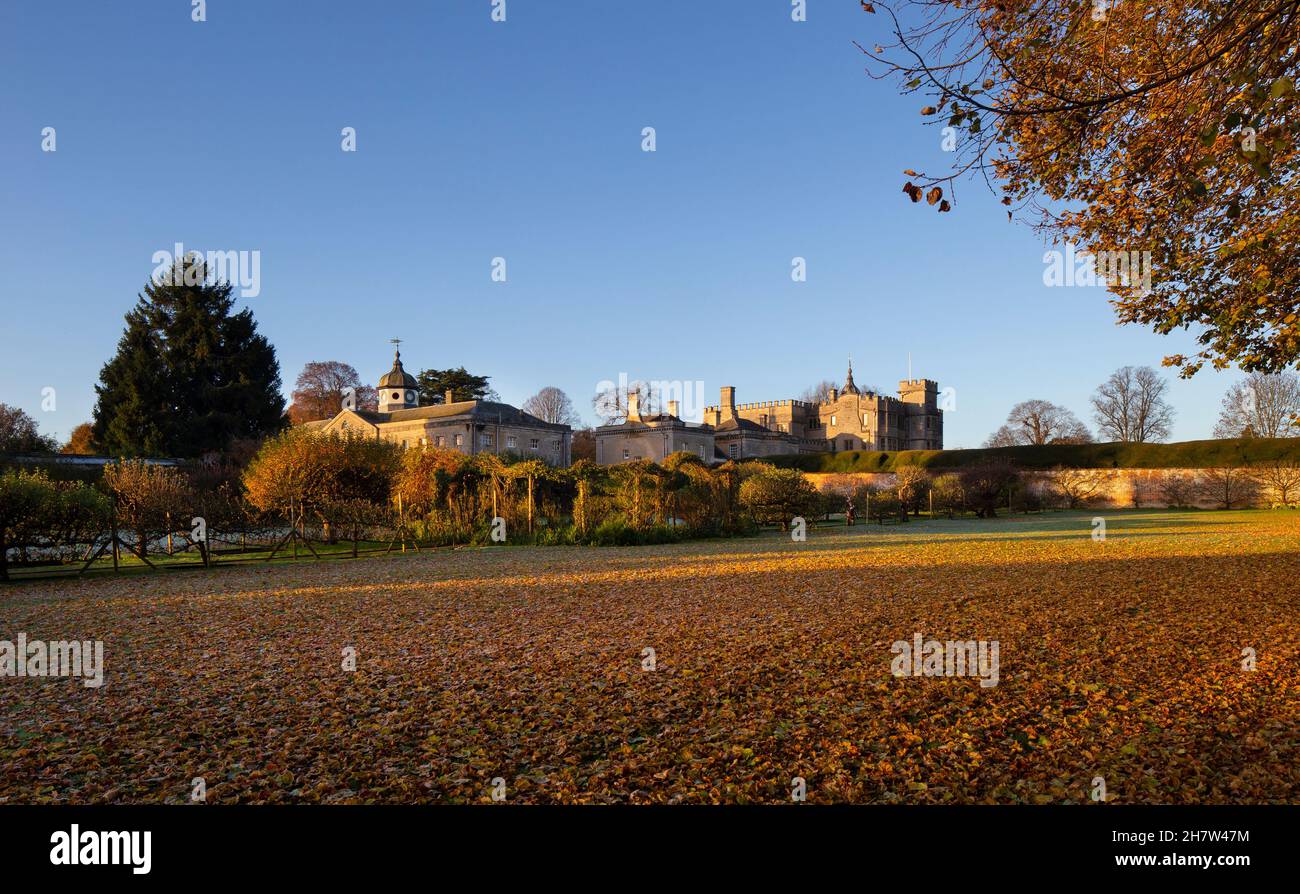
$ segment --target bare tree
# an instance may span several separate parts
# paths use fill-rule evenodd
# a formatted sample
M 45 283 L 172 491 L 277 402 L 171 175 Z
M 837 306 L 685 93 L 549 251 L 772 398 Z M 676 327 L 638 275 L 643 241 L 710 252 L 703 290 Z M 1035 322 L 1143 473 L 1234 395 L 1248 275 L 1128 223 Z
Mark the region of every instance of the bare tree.
M 1300 497 L 1300 463 L 1289 459 L 1278 459 L 1257 464 L 1252 467 L 1253 476 L 1268 492 L 1275 503 L 1288 507 L 1294 505 Z
M 559 388 L 547 385 L 523 402 L 521 409 L 526 412 L 548 423 L 568 425 L 574 428 L 581 424 L 570 397 Z
M 596 459 L 596 446 L 594 429 L 590 428 L 575 429 L 572 435 L 570 454 L 572 462 L 576 463 L 582 460 L 587 460 L 594 463 Z
M 1050 480 L 1051 488 L 1056 491 L 1069 509 L 1077 509 L 1097 501 L 1101 497 L 1103 489 L 1107 482 L 1107 475 L 1102 471 L 1097 469 L 1057 467 Z
M 1019 484 L 1020 476 L 1014 465 L 1006 461 L 991 460 L 985 462 L 964 467 L 958 473 L 960 488 L 966 507 L 974 512 L 978 518 L 994 518 L 998 505 L 1005 505 L 1011 491 Z
M 1214 501 L 1219 508 L 1227 510 L 1242 505 L 1250 505 L 1258 495 L 1257 483 L 1248 469 L 1230 466 L 1223 466 L 1206 469 L 1201 484 L 1201 492 L 1206 498 Z
M 628 384 L 626 392 L 617 386 L 613 386 L 595 394 L 592 399 L 592 407 L 604 424 L 613 424 L 625 418 L 628 411 L 628 391 L 637 394 L 639 410 L 642 415 L 658 413 L 658 397 L 652 391 L 648 382 L 635 381 Z
M 1169 436 L 1175 412 L 1166 399 L 1167 383 L 1149 366 L 1140 367 L 1124 366 L 1113 373 L 1096 391 L 1091 399 L 1099 435 L 1103 440 L 1140 443 L 1165 441 Z
M 799 399 L 805 402 L 816 404 L 828 401 L 830 392 L 838 388 L 836 383 L 828 379 L 824 379 L 805 389 L 800 396 Z
M 1067 409 L 1043 400 L 1034 399 L 1022 402 L 1013 407 L 1005 424 L 989 437 L 984 446 L 995 447 L 1057 443 L 1066 444 L 1091 443 L 1092 436 L 1086 427 Z
M 296 381 L 291 404 L 287 411 L 291 422 L 295 424 L 316 420 L 331 419 L 344 408 L 346 399 L 350 409 L 374 410 L 378 404 L 375 387 L 363 385 L 355 367 L 339 361 L 313 361 L 306 364 Z
M 798 399 L 808 403 L 816 404 L 829 401 L 832 389 L 838 391 L 841 385 L 829 379 L 823 379 L 803 391 Z M 879 388 L 870 385 L 864 387 L 859 385 L 859 390 L 863 393 L 883 393 Z
M 1194 472 L 1187 476 L 1182 475 L 1178 470 L 1170 470 L 1164 474 L 1159 486 L 1159 493 L 1166 505 L 1171 508 L 1189 508 L 1195 505 L 1198 494 L 1203 491 L 1203 483 L 1198 473 Z
M 900 465 L 895 470 L 895 491 L 898 498 L 905 510 L 910 509 L 914 515 L 919 515 L 921 505 L 929 488 L 930 476 L 922 467 L 910 465 Z
M 1270 374 L 1256 372 L 1232 386 L 1223 398 L 1219 419 L 1214 430 L 1214 438 L 1259 437 L 1300 437 L 1300 375 L 1289 372 Z

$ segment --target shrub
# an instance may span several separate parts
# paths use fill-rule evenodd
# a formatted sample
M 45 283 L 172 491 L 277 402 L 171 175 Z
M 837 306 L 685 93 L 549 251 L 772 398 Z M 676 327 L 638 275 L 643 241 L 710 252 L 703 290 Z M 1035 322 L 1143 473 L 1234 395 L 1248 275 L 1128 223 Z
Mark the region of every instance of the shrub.
M 907 522 L 907 511 L 903 502 L 899 500 L 897 490 L 889 486 L 880 486 L 869 491 L 869 498 L 862 501 L 867 508 L 866 515 L 867 521 L 874 519 L 883 525 L 885 520 L 890 518 L 903 522 Z
M 103 485 L 111 496 L 118 526 L 134 533 L 136 551 L 143 559 L 151 540 L 182 528 L 189 529 L 188 521 L 196 508 L 194 495 L 186 475 L 175 467 L 147 463 L 139 458 L 107 464 L 103 472 Z
M 954 473 L 947 473 L 936 476 L 933 480 L 931 486 L 934 512 L 939 513 L 944 513 L 951 519 L 955 513 L 963 510 L 965 502 L 959 476 Z
M 388 504 L 391 482 L 397 477 L 403 458 L 398 447 L 390 442 L 376 439 L 319 434 L 310 430 L 293 429 L 267 440 L 244 472 L 243 480 L 250 504 L 266 512 L 291 510 L 291 523 L 298 520 L 304 512 L 312 512 L 321 520 L 330 539 L 334 540 L 334 520 L 330 513 L 352 501 L 367 501 L 376 505 Z
M 1279 459 L 1300 460 L 1300 438 L 1237 438 L 1165 443 L 1120 442 L 1085 444 L 1055 444 L 957 450 L 905 451 L 849 451 L 769 457 L 764 461 L 783 468 L 797 468 L 806 472 L 835 473 L 896 471 L 900 466 L 911 465 L 931 469 L 958 469 L 994 462 L 1007 462 L 1023 469 L 1050 469 L 1057 466 L 1080 468 L 1203 468 L 1224 465 L 1243 465 Z
M 58 553 L 94 539 L 101 535 L 108 522 L 110 510 L 109 498 L 87 484 L 76 482 L 53 482 L 42 472 L 17 471 L 0 474 L 0 580 L 8 579 L 8 553 L 16 549 L 24 556 L 29 548 L 38 547 Z
M 818 501 L 816 491 L 802 473 L 792 469 L 778 469 L 764 466 L 746 478 L 740 487 L 740 503 L 761 523 L 778 523 L 782 530 L 788 530 L 792 518 L 812 515 L 817 511 Z

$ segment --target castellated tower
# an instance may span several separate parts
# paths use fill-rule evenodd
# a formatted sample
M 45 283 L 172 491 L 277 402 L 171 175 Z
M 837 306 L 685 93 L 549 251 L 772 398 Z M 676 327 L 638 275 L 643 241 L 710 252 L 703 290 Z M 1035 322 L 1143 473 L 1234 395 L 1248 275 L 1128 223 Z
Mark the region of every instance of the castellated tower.
M 900 380 L 898 391 L 900 400 L 905 403 L 921 405 L 932 411 L 937 411 L 938 385 L 936 381 L 926 379 Z
M 925 379 L 900 380 L 898 392 L 900 401 L 906 406 L 906 449 L 918 449 L 933 450 L 942 449 L 943 439 L 942 412 L 938 406 L 938 385 L 936 381 Z

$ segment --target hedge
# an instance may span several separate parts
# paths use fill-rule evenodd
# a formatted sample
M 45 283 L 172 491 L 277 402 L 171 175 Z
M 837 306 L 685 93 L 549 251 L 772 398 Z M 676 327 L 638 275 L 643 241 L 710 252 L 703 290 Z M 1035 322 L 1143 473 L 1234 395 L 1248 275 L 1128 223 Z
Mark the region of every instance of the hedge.
M 903 464 L 935 469 L 957 469 L 995 459 L 1009 460 L 1019 467 L 1027 469 L 1048 469 L 1060 466 L 1078 468 L 1208 468 L 1218 466 L 1237 466 L 1278 459 L 1300 460 L 1300 438 L 1240 438 L 1167 443 L 1129 443 L 1057 444 L 957 450 L 863 451 L 775 456 L 762 459 L 773 465 L 815 473 L 888 472 Z

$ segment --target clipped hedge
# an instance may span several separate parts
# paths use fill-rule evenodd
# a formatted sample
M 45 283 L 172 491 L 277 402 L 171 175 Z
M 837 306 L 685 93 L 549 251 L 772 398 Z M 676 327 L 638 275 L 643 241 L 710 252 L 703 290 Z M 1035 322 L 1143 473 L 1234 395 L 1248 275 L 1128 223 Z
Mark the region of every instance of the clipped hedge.
M 1238 466 L 1279 459 L 1300 460 L 1300 438 L 1240 438 L 1153 444 L 1128 443 L 1060 444 L 955 450 L 902 451 L 859 451 L 767 457 L 763 460 L 776 466 L 816 473 L 888 472 L 903 464 L 935 469 L 958 469 L 995 459 L 1008 460 L 1023 469 L 1080 468 L 1206 468 L 1218 466 Z

